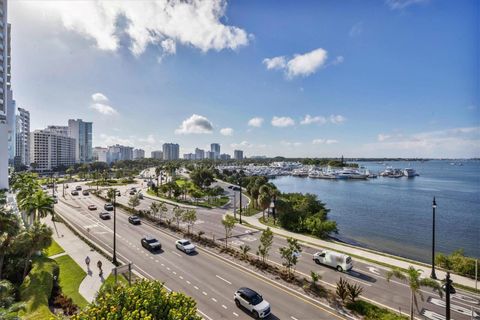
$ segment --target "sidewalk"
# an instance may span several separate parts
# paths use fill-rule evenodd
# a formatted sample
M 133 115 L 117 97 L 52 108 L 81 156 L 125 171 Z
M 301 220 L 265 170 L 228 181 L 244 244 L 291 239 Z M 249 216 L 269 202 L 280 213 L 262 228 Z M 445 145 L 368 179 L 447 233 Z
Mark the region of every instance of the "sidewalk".
M 398 259 L 391 255 L 387 256 L 357 247 L 348 246 L 333 242 L 322 240 L 308 236 L 291 232 L 283 229 L 269 227 L 276 234 L 282 236 L 295 238 L 311 245 L 343 252 L 362 257 L 387 264 L 406 269 L 412 265 L 417 269 L 423 270 L 423 275 L 429 276 L 431 271 L 431 267 L 427 267 L 417 264 L 413 261 L 406 261 Z M 249 224 L 262 230 L 268 228 L 258 220 L 262 215 L 261 211 L 260 213 L 253 216 L 243 216 L 242 219 Z M 475 281 L 476 280 L 454 274 L 451 274 L 451 278 L 455 284 L 456 283 L 473 288 L 475 288 Z M 445 279 L 447 273 L 436 268 L 436 274 L 438 279 Z
M 114 265 L 103 256 L 91 248 L 74 234 L 71 230 L 62 223 L 57 223 L 54 225 L 50 218 L 44 219 L 44 223 L 51 227 L 53 231 L 53 238 L 65 251 L 87 274 L 86 276 L 80 285 L 79 292 L 88 302 L 92 302 L 95 298 L 98 291 L 105 280 L 109 275 Z M 97 262 L 102 261 L 103 277 L 99 277 L 99 271 L 97 267 Z M 90 269 L 88 269 L 84 259 L 88 256 L 90 257 Z

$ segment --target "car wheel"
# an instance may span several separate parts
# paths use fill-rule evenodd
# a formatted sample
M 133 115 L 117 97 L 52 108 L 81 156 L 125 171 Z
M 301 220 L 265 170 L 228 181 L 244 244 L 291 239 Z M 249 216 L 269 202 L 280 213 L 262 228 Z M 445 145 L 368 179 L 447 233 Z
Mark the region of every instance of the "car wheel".
M 242 307 L 241 306 L 239 300 L 235 299 L 235 303 L 238 308 Z
M 314 259 L 314 261 L 316 264 L 320 264 L 320 261 L 318 259 Z
M 343 268 L 341 266 L 337 266 L 336 270 L 340 272 L 343 272 Z
M 253 311 L 253 316 L 255 319 L 259 319 L 260 318 L 258 312 L 257 311 Z

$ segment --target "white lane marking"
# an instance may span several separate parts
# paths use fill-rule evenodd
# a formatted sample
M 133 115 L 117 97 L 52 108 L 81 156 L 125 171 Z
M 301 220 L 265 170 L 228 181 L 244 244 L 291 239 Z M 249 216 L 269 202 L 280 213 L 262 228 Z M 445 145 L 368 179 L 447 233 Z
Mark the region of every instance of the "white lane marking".
M 202 294 L 206 296 L 207 296 L 207 293 L 204 291 L 202 291 Z
M 161 263 L 161 266 L 165 266 L 164 263 Z
M 211 298 L 212 301 L 216 302 L 218 301 L 214 298 Z
M 380 276 L 379 270 L 377 268 L 369 266 L 368 269 L 370 272 L 376 275 Z
M 292 316 L 291 315 L 291 319 L 294 320 L 298 320 L 298 319 Z
M 175 271 L 171 272 L 175 275 L 177 274 Z
M 422 315 L 427 318 L 431 320 L 445 320 L 446 318 L 446 317 L 442 315 L 432 311 L 424 309 L 422 309 L 421 314 Z M 451 320 L 453 320 L 452 318 Z
M 170 269 L 171 268 L 167 267 L 167 270 L 170 271 Z
M 216 277 L 227 283 L 231 285 L 232 283 L 229 281 L 223 278 L 218 275 L 216 275 Z
M 180 257 L 182 256 L 176 252 L 172 250 L 171 251 L 171 252 Z
M 189 284 L 190 286 L 191 282 L 190 281 L 186 280 L 187 284 Z
M 159 260 L 155 260 L 156 263 L 159 263 Z
M 233 312 L 233 315 L 237 317 L 240 316 L 235 312 Z
M 202 316 L 208 320 L 213 320 L 212 318 L 208 316 L 203 312 L 201 310 L 197 309 L 197 310 Z
M 198 290 L 200 289 L 196 286 L 193 287 L 197 290 Z
M 153 256 L 150 256 L 150 259 L 154 260 Z
M 477 299 L 473 297 L 457 293 L 450 296 L 452 297 L 452 298 L 463 301 L 468 303 L 475 304 L 480 304 L 480 300 Z
M 183 276 L 179 276 L 179 278 L 183 280 L 184 279 Z
M 226 309 L 228 308 L 226 306 L 222 304 L 222 306 L 225 310 Z
M 471 316 L 475 318 L 476 318 L 480 315 L 478 313 L 470 309 L 468 309 L 464 307 L 453 304 L 450 305 L 451 310 L 455 311 L 459 313 L 467 316 Z M 441 307 L 444 308 L 446 307 L 446 302 L 442 300 L 429 297 L 428 301 L 433 304 Z

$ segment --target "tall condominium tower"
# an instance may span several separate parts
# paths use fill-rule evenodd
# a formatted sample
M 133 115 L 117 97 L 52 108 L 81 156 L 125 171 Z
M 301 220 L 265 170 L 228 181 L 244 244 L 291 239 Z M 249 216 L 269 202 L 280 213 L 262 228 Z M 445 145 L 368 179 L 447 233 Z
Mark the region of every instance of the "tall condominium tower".
M 178 144 L 170 143 L 166 143 L 164 144 L 163 145 L 163 159 L 166 160 L 178 160 L 179 158 L 179 146 Z
M 219 159 L 220 157 L 220 144 L 216 143 L 212 143 L 211 146 L 211 150 L 209 150 L 213 153 L 213 157 L 216 159 Z
M 0 189 L 8 189 L 8 131 L 7 116 L 7 92 L 8 48 L 8 41 L 7 4 L 7 0 L 0 0 Z
M 15 161 L 14 160 L 15 166 L 23 165 L 26 166 L 30 166 L 30 115 L 28 110 L 22 108 L 18 108 L 18 113 L 16 116 L 16 136 Z
M 68 136 L 76 140 L 76 162 L 84 163 L 92 161 L 92 122 L 85 122 L 80 119 L 75 120 L 71 119 L 68 122 Z

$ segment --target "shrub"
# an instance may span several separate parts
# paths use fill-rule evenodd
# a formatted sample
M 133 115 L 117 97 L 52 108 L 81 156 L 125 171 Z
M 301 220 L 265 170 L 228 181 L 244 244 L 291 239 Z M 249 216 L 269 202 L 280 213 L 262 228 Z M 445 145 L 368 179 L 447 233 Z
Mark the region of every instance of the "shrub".
M 348 283 L 344 278 L 343 280 L 342 276 L 336 284 L 336 295 L 344 304 L 349 294 L 348 287 Z

